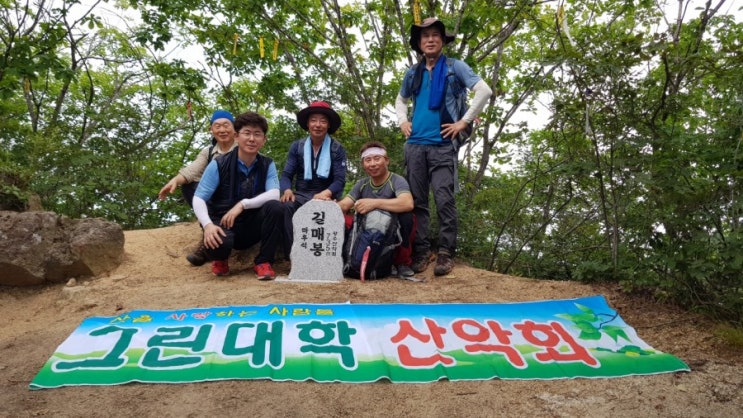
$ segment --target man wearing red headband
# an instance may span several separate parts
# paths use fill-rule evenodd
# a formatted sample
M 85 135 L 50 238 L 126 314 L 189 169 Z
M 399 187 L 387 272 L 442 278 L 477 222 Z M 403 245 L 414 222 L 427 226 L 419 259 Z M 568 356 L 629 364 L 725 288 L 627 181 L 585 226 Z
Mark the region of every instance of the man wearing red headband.
M 415 275 L 411 267 L 411 246 L 415 236 L 414 219 L 412 212 L 414 205 L 408 184 L 404 177 L 389 171 L 389 159 L 385 146 L 377 141 L 372 141 L 363 145 L 360 151 L 362 164 L 364 170 L 368 176 L 358 181 L 346 196 L 338 203 L 344 213 L 349 213 L 353 209 L 357 215 L 365 215 L 374 210 L 380 210 L 395 214 L 400 227 L 401 243 L 395 250 L 392 262 L 397 267 L 397 276 L 408 279 Z

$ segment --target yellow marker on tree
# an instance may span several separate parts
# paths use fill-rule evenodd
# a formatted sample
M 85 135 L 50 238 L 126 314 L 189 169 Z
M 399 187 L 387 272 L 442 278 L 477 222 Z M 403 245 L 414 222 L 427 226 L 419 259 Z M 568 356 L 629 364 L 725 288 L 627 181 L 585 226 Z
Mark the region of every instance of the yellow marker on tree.
M 274 40 L 273 50 L 272 57 L 274 61 L 276 61 L 278 56 L 278 52 L 279 42 L 278 38 Z
M 559 27 L 568 39 L 569 43 L 574 47 L 576 46 L 575 42 L 570 33 L 567 19 L 565 15 L 564 5 L 560 5 L 557 11 L 557 19 Z
M 265 55 L 264 46 L 264 38 L 261 36 L 259 39 L 260 58 L 263 59 Z

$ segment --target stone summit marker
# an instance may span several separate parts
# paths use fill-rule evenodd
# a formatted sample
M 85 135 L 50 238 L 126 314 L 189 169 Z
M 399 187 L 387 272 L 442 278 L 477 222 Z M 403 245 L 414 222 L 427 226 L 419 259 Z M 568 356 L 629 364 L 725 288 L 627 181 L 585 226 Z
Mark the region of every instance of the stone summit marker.
M 291 251 L 291 268 L 288 281 L 314 282 L 318 283 L 339 282 L 343 280 L 343 269 L 342 250 L 344 239 L 344 216 L 338 204 L 331 201 L 311 200 L 299 208 L 293 216 L 294 239 Z

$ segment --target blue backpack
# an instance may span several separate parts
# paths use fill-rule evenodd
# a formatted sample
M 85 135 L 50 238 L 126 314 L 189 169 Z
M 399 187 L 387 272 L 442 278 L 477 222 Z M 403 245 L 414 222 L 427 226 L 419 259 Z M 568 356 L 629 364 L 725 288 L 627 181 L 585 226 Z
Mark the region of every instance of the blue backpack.
M 363 215 L 357 214 L 354 219 L 354 223 L 346 238 L 343 254 L 344 258 L 344 275 L 349 277 L 370 280 L 382 278 L 390 275 L 393 263 L 394 249 L 402 243 L 402 237 L 399 231 L 399 225 L 396 215 L 382 210 L 375 210 Z

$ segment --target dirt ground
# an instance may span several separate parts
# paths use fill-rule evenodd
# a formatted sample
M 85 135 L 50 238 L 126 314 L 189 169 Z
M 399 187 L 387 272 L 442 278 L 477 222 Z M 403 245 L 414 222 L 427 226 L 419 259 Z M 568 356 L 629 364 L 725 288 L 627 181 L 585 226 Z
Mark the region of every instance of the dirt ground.
M 450 417 L 455 416 L 633 417 L 654 416 L 681 417 L 743 417 L 743 353 L 727 348 L 713 333 L 715 325 L 695 315 L 645 299 L 625 296 L 613 287 L 553 281 L 540 281 L 501 275 L 457 264 L 450 277 L 434 278 L 430 266 L 426 283 L 389 279 L 363 283 L 351 279 L 333 285 L 257 281 L 245 256 L 232 261 L 233 274 L 222 280 L 210 274 L 209 266 L 194 268 L 183 258 L 199 235 L 197 224 L 186 223 L 160 229 L 125 232 L 125 261 L 107 276 L 79 280 L 75 286 L 60 285 L 29 288 L 0 287 L 0 417 L 99 417 L 126 416 L 189 417 L 236 416 L 360 416 Z M 442 382 L 426 384 L 393 384 L 385 381 L 371 384 L 253 381 L 242 380 L 186 384 L 131 384 L 116 386 L 69 387 L 30 392 L 29 383 L 58 346 L 88 316 L 113 316 L 132 309 L 166 309 L 278 303 L 395 303 L 471 302 L 494 303 L 570 298 L 603 294 L 615 310 L 653 348 L 676 355 L 690 366 L 693 372 L 608 379 Z M 288 263 L 277 265 L 278 274 L 288 275 Z

